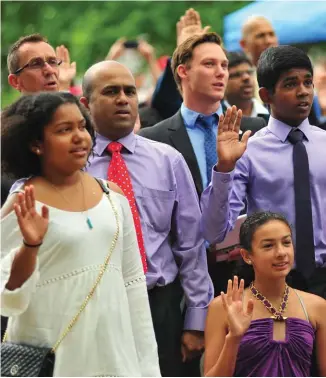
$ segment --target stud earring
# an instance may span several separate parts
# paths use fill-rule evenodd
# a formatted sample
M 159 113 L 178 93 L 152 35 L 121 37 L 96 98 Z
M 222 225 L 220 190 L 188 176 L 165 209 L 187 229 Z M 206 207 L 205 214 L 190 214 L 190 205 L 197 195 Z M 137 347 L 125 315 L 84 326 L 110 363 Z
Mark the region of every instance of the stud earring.
M 36 154 L 40 155 L 38 154 L 40 154 L 40 150 L 38 149 L 36 149 Z
M 247 263 L 250 265 L 252 264 L 251 259 L 250 261 L 249 259 Z

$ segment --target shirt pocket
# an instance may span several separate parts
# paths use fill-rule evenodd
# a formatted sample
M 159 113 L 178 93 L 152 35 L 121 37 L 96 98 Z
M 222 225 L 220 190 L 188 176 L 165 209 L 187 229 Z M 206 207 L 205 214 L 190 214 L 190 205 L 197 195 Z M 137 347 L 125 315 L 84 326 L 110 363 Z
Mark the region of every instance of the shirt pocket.
M 155 231 L 160 232 L 170 231 L 171 225 L 171 221 L 175 200 L 175 196 L 176 194 L 174 190 L 162 190 L 146 188 L 143 187 L 141 192 L 138 196 L 140 201 L 143 220 L 147 225 L 155 230 Z

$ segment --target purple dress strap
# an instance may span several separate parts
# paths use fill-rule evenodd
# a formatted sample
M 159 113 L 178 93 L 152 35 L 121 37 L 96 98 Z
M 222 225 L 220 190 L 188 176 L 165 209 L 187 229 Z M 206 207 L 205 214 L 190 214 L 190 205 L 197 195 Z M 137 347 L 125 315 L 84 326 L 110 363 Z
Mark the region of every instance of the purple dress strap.
M 284 341 L 277 341 L 273 340 L 273 319 L 269 318 L 253 320 L 250 326 L 241 341 L 237 358 L 234 376 L 249 377 L 249 376 L 272 377 L 299 377 L 310 376 L 310 368 L 315 332 L 312 326 L 308 321 L 296 318 L 288 318 L 285 320 L 286 324 L 286 333 Z

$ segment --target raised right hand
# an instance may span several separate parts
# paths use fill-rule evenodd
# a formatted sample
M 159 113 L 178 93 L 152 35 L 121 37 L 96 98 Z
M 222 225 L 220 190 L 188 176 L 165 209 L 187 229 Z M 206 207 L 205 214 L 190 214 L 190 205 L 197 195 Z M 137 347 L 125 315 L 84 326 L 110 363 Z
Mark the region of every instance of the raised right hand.
M 76 74 L 76 62 L 71 62 L 70 59 L 70 54 L 68 49 L 63 45 L 56 47 L 56 52 L 57 58 L 61 59 L 62 61 L 61 65 L 59 67 L 59 74 L 60 90 L 69 90 L 72 80 L 75 78 Z
M 42 243 L 44 237 L 48 229 L 49 219 L 49 210 L 47 206 L 42 206 L 42 214 L 38 214 L 35 208 L 35 201 L 34 186 L 25 186 L 25 193 L 18 193 L 18 202 L 14 204 L 14 208 L 17 218 L 18 223 L 25 242 L 32 245 L 36 245 Z
M 237 110 L 236 106 L 232 106 L 232 108 L 228 108 L 225 115 L 221 115 L 219 119 L 217 139 L 217 150 L 218 160 L 217 171 L 226 172 L 233 170 L 238 159 L 242 156 L 246 149 L 248 141 L 251 131 L 249 130 L 244 133 L 240 141 L 239 140 L 239 133 L 242 116 L 242 112 L 241 109 Z
M 238 288 L 238 278 L 239 277 L 235 276 L 232 285 L 232 280 L 228 280 L 227 293 L 221 292 L 221 296 L 223 307 L 227 314 L 227 318 L 229 331 L 229 335 L 235 337 L 242 337 L 249 327 L 252 319 L 254 303 L 252 299 L 249 300 L 246 309 L 244 309 L 243 300 L 244 284 L 244 280 L 242 279 Z

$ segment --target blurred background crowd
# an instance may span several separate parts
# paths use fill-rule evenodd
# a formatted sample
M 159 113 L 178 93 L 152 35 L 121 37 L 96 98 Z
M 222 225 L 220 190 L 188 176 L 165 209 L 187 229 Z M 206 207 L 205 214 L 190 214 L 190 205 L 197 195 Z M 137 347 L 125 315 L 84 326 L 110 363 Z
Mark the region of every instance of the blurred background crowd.
M 265 1 L 261 2 L 235 1 L 179 1 L 167 2 L 145 1 L 108 1 L 104 2 L 80 1 L 67 2 L 55 1 L 42 2 L 34 1 L 18 1 L 12 2 L 2 1 L 1 6 L 2 15 L 1 50 L 2 75 L 1 80 L 2 108 L 11 103 L 19 97 L 19 92 L 10 87 L 7 81 L 6 58 L 10 45 L 21 36 L 37 32 L 47 37 L 53 46 L 65 46 L 69 50 L 71 62 L 76 62 L 76 74 L 71 83 L 71 93 L 80 94 L 81 78 L 88 67 L 106 57 L 118 60 L 129 67 L 137 80 L 138 92 L 140 104 L 150 104 L 156 81 L 176 46 L 176 24 L 180 17 L 188 8 L 193 7 L 199 12 L 203 26 L 209 25 L 211 30 L 222 36 L 227 51 L 240 51 L 241 27 L 249 16 L 260 15 L 267 17 L 272 23 L 280 44 L 290 44 L 299 46 L 306 51 L 314 62 L 324 62 L 318 67 L 323 68 L 325 77 L 326 31 L 325 23 L 326 13 L 324 1 Z

